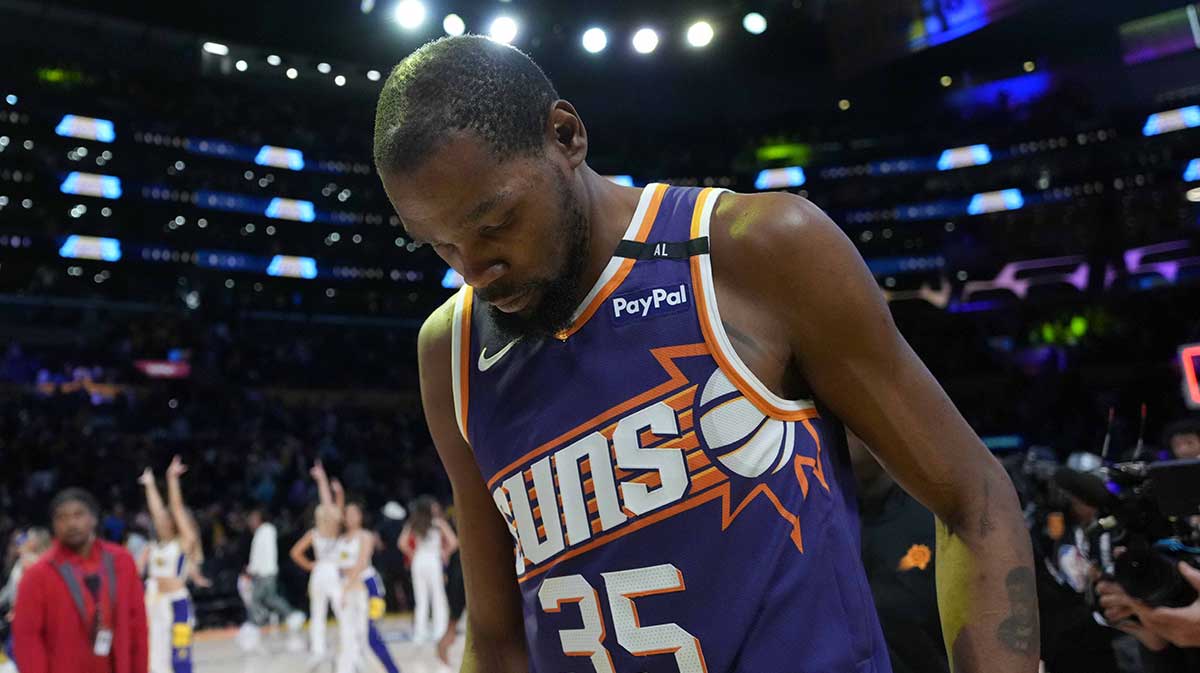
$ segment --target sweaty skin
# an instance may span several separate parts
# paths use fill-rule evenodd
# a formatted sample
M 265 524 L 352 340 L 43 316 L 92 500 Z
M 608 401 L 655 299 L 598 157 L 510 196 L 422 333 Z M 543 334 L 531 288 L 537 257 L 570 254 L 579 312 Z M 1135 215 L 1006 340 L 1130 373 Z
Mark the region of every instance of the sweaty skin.
M 897 330 L 877 285 L 854 247 L 832 221 L 812 203 L 790 194 L 723 195 L 717 203 L 710 232 L 715 289 L 724 324 L 739 357 L 768 388 L 785 399 L 815 395 L 871 447 L 891 476 L 938 516 L 938 589 L 947 647 L 957 673 L 1031 673 L 1038 668 L 1038 632 L 1031 549 L 1014 490 L 1005 474 Z M 587 218 L 590 239 L 579 287 L 590 288 L 610 258 L 636 206 L 639 190 L 613 185 L 587 166 L 587 132 L 572 105 L 558 100 L 549 113 L 542 152 L 499 162 L 477 138 L 459 133 L 442 146 L 422 166 L 406 175 L 382 175 L 386 191 L 411 236 L 436 244 L 434 250 L 485 298 L 505 299 L 498 290 L 552 277 L 562 269 L 561 209 L 551 186 L 564 179 Z M 528 661 L 511 538 L 455 420 L 450 375 L 450 302 L 430 315 L 420 333 L 418 348 L 423 402 L 430 431 L 452 483 L 459 512 L 463 570 L 471 610 L 463 672 L 526 672 Z M 502 306 L 519 314 L 537 308 L 536 293 Z

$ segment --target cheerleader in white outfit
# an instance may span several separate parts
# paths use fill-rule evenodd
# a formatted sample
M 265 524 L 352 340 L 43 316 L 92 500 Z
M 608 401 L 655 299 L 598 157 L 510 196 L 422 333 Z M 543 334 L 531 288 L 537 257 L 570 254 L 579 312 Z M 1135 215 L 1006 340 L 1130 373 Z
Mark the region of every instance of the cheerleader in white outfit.
M 411 549 L 411 568 L 414 597 L 414 641 L 419 643 L 439 640 L 448 628 L 449 610 L 443 571 L 447 561 L 457 547 L 457 537 L 442 516 L 441 506 L 431 497 L 423 496 L 415 501 L 412 507 L 412 516 L 402 531 L 398 544 L 407 555 Z
M 382 580 L 370 563 L 377 543 L 374 534 L 363 528 L 363 511 L 359 503 L 351 503 L 344 506 L 344 531 L 337 543 L 337 562 L 342 583 L 342 612 L 339 618 L 340 650 L 337 665 L 337 673 L 353 673 L 366 670 L 365 652 L 370 649 L 388 673 L 399 673 L 399 669 L 392 658 L 377 628 L 377 622 L 387 612 Z M 340 484 L 334 479 L 333 484 L 335 499 L 344 502 Z
M 331 606 L 337 621 L 341 623 L 341 581 L 337 565 L 339 536 L 341 531 L 341 513 L 334 502 L 326 474 L 319 460 L 310 472 L 318 486 L 320 501 L 314 512 L 315 524 L 290 550 L 290 556 L 297 565 L 310 574 L 308 588 L 310 600 L 310 651 L 317 656 L 324 656 L 327 647 L 326 638 L 327 615 Z M 309 559 L 306 553 L 311 547 L 314 560 Z
M 166 472 L 169 507 L 164 505 L 151 470 L 147 468 L 138 480 L 145 488 L 148 508 L 154 524 L 156 538 L 144 551 L 143 565 L 147 578 L 146 605 L 149 634 L 149 673 L 192 673 L 192 631 L 194 627 L 194 610 L 186 582 L 190 575 L 201 586 L 207 586 L 207 581 L 197 573 L 203 559 L 200 539 L 195 523 L 185 507 L 180 486 L 180 477 L 188 469 L 176 455 Z

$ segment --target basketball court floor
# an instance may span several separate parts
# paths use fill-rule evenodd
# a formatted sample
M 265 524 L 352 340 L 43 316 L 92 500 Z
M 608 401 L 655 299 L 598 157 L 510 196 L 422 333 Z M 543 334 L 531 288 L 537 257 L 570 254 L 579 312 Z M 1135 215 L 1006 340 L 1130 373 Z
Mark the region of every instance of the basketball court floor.
M 194 673 L 334 673 L 337 648 L 337 625 L 331 621 L 329 628 L 329 654 L 323 659 L 315 658 L 306 651 L 294 652 L 289 650 L 287 638 L 281 629 L 263 634 L 261 649 L 247 653 L 240 648 L 235 639 L 237 633 L 236 628 L 196 632 L 193 654 Z M 464 640 L 461 633 L 450 653 L 452 667 L 447 667 L 437 659 L 435 644 L 415 644 L 411 642 L 411 619 L 406 616 L 386 619 L 381 626 L 381 632 L 395 661 L 402 673 L 455 673 L 461 661 Z M 384 668 L 370 655 L 368 666 L 362 673 L 383 673 Z

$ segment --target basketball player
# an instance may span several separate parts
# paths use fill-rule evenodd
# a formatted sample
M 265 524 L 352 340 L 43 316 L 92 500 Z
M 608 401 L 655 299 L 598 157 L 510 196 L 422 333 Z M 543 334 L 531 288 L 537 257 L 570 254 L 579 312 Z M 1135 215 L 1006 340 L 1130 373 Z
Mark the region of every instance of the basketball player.
M 310 472 L 318 486 L 319 502 L 314 512 L 315 525 L 293 545 L 289 553 L 290 557 L 301 569 L 310 574 L 308 588 L 310 600 L 310 652 L 315 656 L 324 656 L 326 652 L 326 635 L 327 617 L 331 604 L 338 620 L 341 607 L 340 584 L 337 561 L 337 549 L 341 528 L 341 512 L 335 505 L 327 476 L 321 463 L 318 460 Z M 311 548 L 313 552 L 313 560 L 308 559 L 307 552 Z
M 1030 673 L 1038 668 L 1038 632 L 1030 544 L 1010 480 L 897 331 L 872 276 L 847 238 L 815 205 L 789 194 L 746 195 L 652 184 L 637 190 L 608 182 L 586 163 L 590 139 L 581 117 L 525 54 L 481 37 L 440 39 L 417 50 L 394 69 L 379 96 L 374 158 L 388 196 L 410 236 L 431 246 L 468 284 L 425 322 L 419 338 L 422 393 L 428 424 L 453 486 L 470 614 L 464 672 L 577 671 L 857 673 L 889 671 L 888 657 L 861 564 L 852 484 L 841 421 L 862 436 L 896 480 L 938 516 L 937 574 L 943 631 L 956 672 Z
M 339 623 L 340 649 L 337 665 L 337 673 L 353 673 L 365 666 L 365 656 L 368 646 L 388 673 L 399 673 L 399 669 L 392 658 L 378 628 L 378 622 L 386 613 L 386 603 L 382 580 L 371 563 L 377 544 L 374 534 L 363 527 L 364 519 L 362 505 L 356 502 L 347 503 L 340 483 L 336 479 L 331 482 L 335 502 L 343 513 L 344 529 L 336 545 L 337 564 L 341 581 L 341 612 L 338 616 Z
M 145 596 L 149 638 L 149 673 L 192 673 L 192 632 L 194 625 L 194 610 L 186 583 L 189 576 L 196 572 L 203 559 L 200 537 L 193 520 L 185 506 L 180 485 L 180 478 L 188 469 L 176 455 L 166 471 L 169 508 L 163 502 L 150 467 L 146 468 L 138 481 L 144 486 L 148 509 L 154 525 L 155 540 L 146 546 L 143 568 L 148 579 Z
M 398 544 L 407 555 L 412 548 L 410 560 L 414 599 L 414 623 L 413 640 L 417 643 L 439 641 L 447 631 L 450 617 L 444 570 L 449 557 L 457 548 L 457 538 L 442 516 L 441 506 L 431 496 L 422 496 L 413 503 L 411 518 L 401 533 Z

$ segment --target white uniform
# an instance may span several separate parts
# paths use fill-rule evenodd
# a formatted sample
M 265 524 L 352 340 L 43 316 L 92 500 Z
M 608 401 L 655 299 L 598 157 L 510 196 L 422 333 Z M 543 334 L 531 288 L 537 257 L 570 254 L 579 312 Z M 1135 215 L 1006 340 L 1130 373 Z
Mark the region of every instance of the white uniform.
M 353 673 L 367 670 L 367 652 L 372 652 L 386 671 L 390 673 L 399 673 L 397 668 L 380 633 L 375 624 L 375 620 L 382 618 L 386 607 L 381 579 L 374 568 L 369 564 L 343 598 L 339 626 L 340 651 L 337 663 L 337 673 Z M 362 552 L 373 554 L 373 537 L 364 530 L 351 535 L 345 535 L 338 539 L 336 549 L 337 557 L 336 561 L 343 585 L 349 572 L 358 562 Z
M 322 655 L 326 652 L 326 629 L 328 612 L 331 605 L 336 619 L 341 623 L 341 582 L 337 565 L 338 549 L 338 538 L 322 536 L 317 530 L 312 529 L 312 549 L 316 560 L 308 586 L 310 601 L 310 646 L 313 654 Z
M 170 592 L 160 591 L 158 580 L 168 578 L 186 580 L 188 572 L 188 560 L 178 540 L 172 540 L 166 543 L 154 542 L 148 546 L 146 606 L 149 636 L 149 673 L 190 673 L 192 669 L 191 655 L 192 633 L 194 626 L 194 612 L 190 596 L 186 586 Z
M 338 620 L 340 653 L 337 662 L 337 673 L 354 673 L 366 669 L 367 633 L 369 610 L 365 588 L 361 582 L 350 588 L 342 600 L 342 610 Z M 338 538 L 335 545 L 336 561 L 340 583 L 344 583 L 346 575 L 358 562 L 362 545 L 368 544 L 365 535 L 361 531 L 352 535 L 343 535 Z M 362 574 L 363 579 L 374 570 L 368 567 Z
M 441 638 L 447 628 L 449 619 L 449 610 L 444 581 L 442 551 L 442 535 L 440 530 L 435 527 L 427 531 L 424 537 L 416 539 L 416 548 L 412 559 L 411 570 L 414 595 L 414 642 L 436 641 Z

